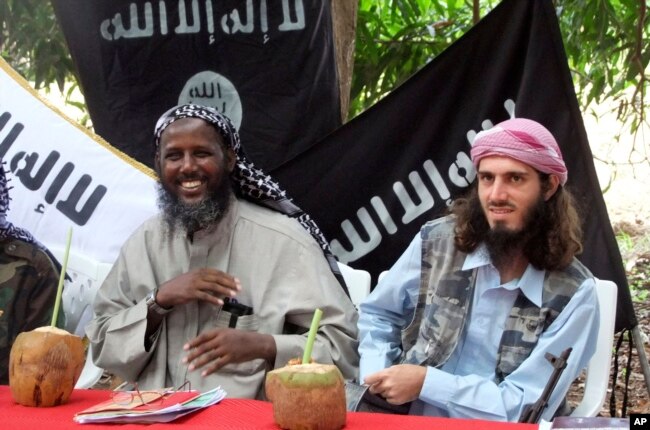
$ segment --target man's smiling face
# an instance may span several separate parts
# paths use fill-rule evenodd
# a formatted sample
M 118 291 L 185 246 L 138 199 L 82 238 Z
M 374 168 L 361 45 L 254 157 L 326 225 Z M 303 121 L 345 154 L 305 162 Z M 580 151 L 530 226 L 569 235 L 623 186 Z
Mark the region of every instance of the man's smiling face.
M 227 180 L 234 167 L 234 155 L 224 149 L 223 139 L 216 129 L 201 119 L 195 118 L 183 118 L 174 122 L 167 127 L 161 136 L 159 152 L 156 157 L 156 164 L 158 168 L 161 183 L 165 189 L 183 203 L 191 205 L 200 203 L 205 200 Z

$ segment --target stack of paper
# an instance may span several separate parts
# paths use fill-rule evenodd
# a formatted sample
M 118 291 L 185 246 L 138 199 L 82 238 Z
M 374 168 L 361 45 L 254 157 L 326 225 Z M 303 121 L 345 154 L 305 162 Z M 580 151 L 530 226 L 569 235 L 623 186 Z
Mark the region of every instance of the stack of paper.
M 220 386 L 202 394 L 197 391 L 168 391 L 156 399 L 148 400 L 146 404 L 135 404 L 131 402 L 125 405 L 110 399 L 76 414 L 73 420 L 79 423 L 96 423 L 101 422 L 124 423 L 140 423 L 169 422 L 179 417 L 195 411 L 219 403 L 227 394 Z M 139 394 L 133 393 L 135 400 Z M 143 392 L 143 394 L 152 392 Z

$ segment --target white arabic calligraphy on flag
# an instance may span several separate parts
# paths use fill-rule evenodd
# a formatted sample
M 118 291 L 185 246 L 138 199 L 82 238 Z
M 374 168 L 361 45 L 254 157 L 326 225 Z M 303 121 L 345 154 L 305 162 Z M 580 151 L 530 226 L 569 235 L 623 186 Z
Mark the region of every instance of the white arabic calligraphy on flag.
M 155 182 L 152 171 L 111 147 L 108 143 L 66 118 L 53 107 L 41 100 L 35 91 L 4 61 L 0 61 L 0 156 L 6 163 L 6 169 L 11 180 L 9 220 L 15 224 L 30 231 L 39 241 L 52 248 L 63 248 L 68 228 L 72 226 L 74 230 L 72 249 L 98 262 L 113 263 L 122 244 L 136 227 L 157 212 Z

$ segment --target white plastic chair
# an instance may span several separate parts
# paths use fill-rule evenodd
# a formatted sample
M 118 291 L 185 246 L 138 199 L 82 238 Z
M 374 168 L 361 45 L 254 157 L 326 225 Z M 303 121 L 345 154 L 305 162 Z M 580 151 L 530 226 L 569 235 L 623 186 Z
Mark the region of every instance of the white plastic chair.
M 338 261 L 339 268 L 348 288 L 352 303 L 358 308 L 359 304 L 367 297 L 370 292 L 371 282 L 371 277 L 369 272 L 359 269 L 355 269 Z
M 66 330 L 81 337 L 85 337 L 85 327 L 93 317 L 93 302 L 95 295 L 113 265 L 106 263 L 100 263 L 83 255 L 71 252 L 68 259 L 67 273 L 72 281 L 66 281 L 62 295 L 61 302 L 66 321 L 65 326 Z M 103 371 L 92 363 L 91 349 L 89 345 L 83 370 L 74 388 L 89 388 L 98 382 L 102 375 Z M 50 252 L 63 264 L 64 249 L 50 248 Z
M 600 314 L 600 322 L 596 350 L 587 367 L 583 399 L 570 415 L 574 417 L 595 417 L 600 412 L 606 397 L 609 380 L 615 324 L 617 300 L 617 285 L 612 281 L 596 279 L 596 285 Z

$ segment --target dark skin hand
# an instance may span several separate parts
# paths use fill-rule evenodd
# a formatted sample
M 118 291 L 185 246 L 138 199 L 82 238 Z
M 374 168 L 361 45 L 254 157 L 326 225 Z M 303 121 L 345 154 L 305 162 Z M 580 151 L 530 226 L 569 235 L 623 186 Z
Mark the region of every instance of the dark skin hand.
M 240 363 L 263 357 L 273 366 L 277 351 L 275 341 L 271 335 L 229 328 L 215 328 L 204 332 L 184 345 L 184 350 L 190 353 L 182 359 L 184 363 L 190 363 L 189 370 L 203 368 L 202 376 L 214 373 L 227 364 L 232 363 Z
M 213 328 L 202 333 L 187 343 L 183 348 L 190 353 L 183 359 L 183 363 L 189 363 L 189 370 L 202 369 L 203 376 L 216 372 L 226 364 L 244 362 L 259 358 L 265 358 L 269 363 L 274 364 L 277 351 L 274 339 L 271 335 L 228 328 Z M 167 308 L 197 300 L 208 302 L 216 306 L 223 306 L 223 297 L 235 297 L 241 289 L 240 280 L 222 271 L 206 268 L 200 268 L 181 275 L 161 285 L 156 298 L 158 305 Z M 158 327 L 163 318 L 152 315 L 151 327 Z
M 208 268 L 200 268 L 181 275 L 166 282 L 160 286 L 156 298 L 157 305 L 167 308 L 197 300 L 211 303 L 217 306 L 223 305 L 223 297 L 234 297 L 242 289 L 239 280 L 226 273 L 219 270 Z

